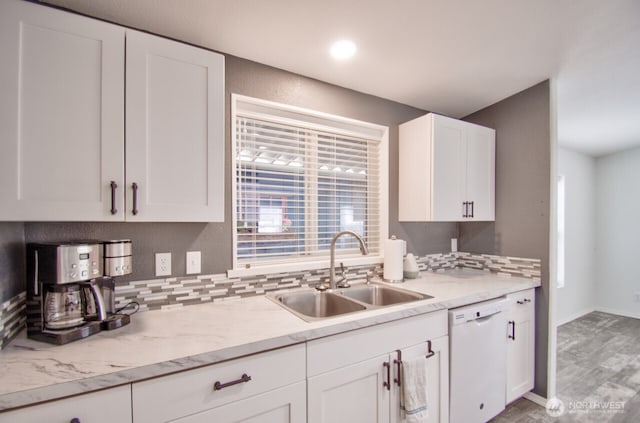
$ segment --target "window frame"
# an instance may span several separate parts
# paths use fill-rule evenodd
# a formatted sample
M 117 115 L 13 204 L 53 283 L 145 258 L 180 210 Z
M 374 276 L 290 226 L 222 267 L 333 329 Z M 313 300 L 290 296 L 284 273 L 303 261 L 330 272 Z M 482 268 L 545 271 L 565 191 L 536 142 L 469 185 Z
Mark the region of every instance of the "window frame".
M 257 118 L 261 116 L 286 124 L 299 125 L 303 124 L 310 129 L 324 131 L 336 131 L 345 135 L 368 138 L 379 142 L 379 160 L 380 178 L 378 187 L 380 203 L 377 253 L 364 256 L 339 258 L 346 266 L 379 264 L 383 262 L 383 250 L 384 240 L 388 238 L 389 159 L 389 127 L 313 110 L 231 93 L 231 171 L 232 223 L 231 227 L 232 237 L 232 268 L 227 272 L 229 277 L 238 277 L 321 269 L 329 267 L 329 255 L 318 257 L 298 258 L 291 262 L 272 264 L 265 262 L 256 264 L 246 269 L 244 264 L 239 262 L 237 253 L 238 241 L 236 228 L 237 222 L 237 204 L 236 145 L 237 127 L 236 123 L 239 110 L 243 116 L 251 115 Z

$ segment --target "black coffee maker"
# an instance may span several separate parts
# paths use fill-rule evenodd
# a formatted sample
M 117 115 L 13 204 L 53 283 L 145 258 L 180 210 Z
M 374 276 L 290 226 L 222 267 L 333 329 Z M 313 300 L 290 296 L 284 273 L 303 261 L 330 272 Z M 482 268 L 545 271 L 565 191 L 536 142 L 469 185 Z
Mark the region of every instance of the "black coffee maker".
M 63 344 L 87 337 L 101 330 L 101 323 L 107 319 L 106 307 L 97 279 L 103 277 L 103 245 L 99 243 L 70 242 L 72 243 L 31 243 L 27 245 L 27 334 L 29 338 L 56 344 Z

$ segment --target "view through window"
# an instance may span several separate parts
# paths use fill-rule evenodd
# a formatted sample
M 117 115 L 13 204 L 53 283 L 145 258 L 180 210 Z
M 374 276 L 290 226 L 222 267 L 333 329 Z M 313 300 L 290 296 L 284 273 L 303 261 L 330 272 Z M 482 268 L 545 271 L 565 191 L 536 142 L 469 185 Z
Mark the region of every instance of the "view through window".
M 244 114 L 238 110 L 235 117 L 236 261 L 242 266 L 283 262 L 327 255 L 332 237 L 339 231 L 351 230 L 362 236 L 373 252 L 377 252 L 380 238 L 380 140 L 364 138 L 343 133 L 342 131 L 320 130 L 303 122 L 284 121 L 276 116 Z M 359 254 L 357 241 L 351 237 L 341 237 L 336 248 Z

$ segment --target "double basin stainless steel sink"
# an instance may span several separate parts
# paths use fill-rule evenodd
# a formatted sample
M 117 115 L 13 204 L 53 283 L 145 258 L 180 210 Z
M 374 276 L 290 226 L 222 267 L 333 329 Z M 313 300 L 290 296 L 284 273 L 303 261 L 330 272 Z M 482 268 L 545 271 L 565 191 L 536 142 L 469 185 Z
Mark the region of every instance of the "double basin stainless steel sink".
M 426 299 L 434 297 L 428 295 L 412 292 L 376 283 L 369 283 L 328 291 L 310 291 L 270 294 L 266 296 L 284 308 L 306 321 L 314 321 L 353 312 L 359 311 Z

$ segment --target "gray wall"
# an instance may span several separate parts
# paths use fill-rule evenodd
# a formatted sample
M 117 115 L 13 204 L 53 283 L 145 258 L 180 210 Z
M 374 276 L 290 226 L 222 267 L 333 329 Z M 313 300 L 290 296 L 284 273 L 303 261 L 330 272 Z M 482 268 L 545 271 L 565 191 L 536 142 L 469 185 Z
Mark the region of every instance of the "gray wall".
M 542 260 L 542 288 L 536 298 L 536 365 L 535 392 L 545 397 L 547 392 L 547 362 L 549 291 L 549 259 L 551 147 L 550 126 L 550 91 L 549 82 L 545 81 L 469 116 L 465 120 L 496 129 L 496 222 L 465 223 L 460 225 L 460 251 L 483 253 L 492 252 L 499 255 L 535 258 Z
M 602 157 L 596 158 L 596 246 L 596 305 L 598 310 L 632 317 L 640 318 L 640 303 L 636 296 L 640 294 L 640 282 L 637 271 L 638 265 L 638 236 L 640 232 L 640 197 L 638 186 L 640 179 L 640 148 L 636 147 Z
M 398 124 L 422 115 L 427 112 L 401 104 L 339 87 L 232 56 L 226 56 L 226 175 L 231 175 L 230 139 L 230 102 L 231 92 L 284 103 L 389 126 L 390 211 L 389 233 L 407 240 L 409 251 L 420 254 L 448 251 L 450 238 L 457 234 L 457 226 L 453 223 L 435 223 L 431 224 L 397 223 L 398 147 Z M 121 281 L 154 278 L 154 253 L 172 251 L 173 276 L 185 275 L 185 252 L 192 250 L 202 250 L 202 273 L 221 273 L 231 268 L 232 259 L 231 226 L 231 176 L 226 179 L 225 196 L 226 200 L 225 223 L 52 223 L 32 222 L 24 224 L 24 236 L 22 232 L 22 224 L 0 224 L 0 274 L 1 300 L 16 294 L 24 287 L 24 255 L 21 240 L 25 238 L 26 242 L 80 239 L 110 239 L 131 238 L 134 246 L 134 273 Z
M 24 291 L 25 267 L 24 228 L 23 223 L 9 222 L 0 222 L 0 304 Z

